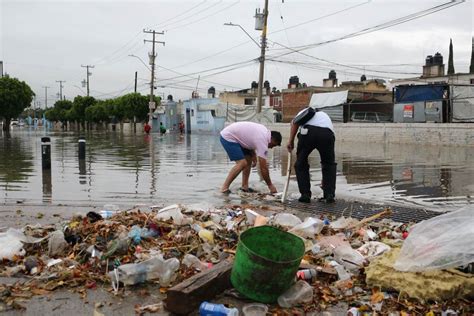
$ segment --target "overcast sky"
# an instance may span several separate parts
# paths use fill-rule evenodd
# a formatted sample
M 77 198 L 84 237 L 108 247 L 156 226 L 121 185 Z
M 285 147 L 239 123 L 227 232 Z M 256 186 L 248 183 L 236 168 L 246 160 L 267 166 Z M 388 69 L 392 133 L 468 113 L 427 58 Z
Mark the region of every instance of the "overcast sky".
M 227 22 L 241 25 L 255 40 L 259 41 L 260 32 L 255 30 L 254 9 L 263 7 L 264 1 L 237 0 L 102 1 L 44 1 L 0 0 L 0 60 L 4 60 L 4 71 L 26 82 L 32 87 L 43 107 L 45 96 L 44 86 L 49 86 L 48 105 L 52 105 L 59 90 L 58 80 L 65 80 L 63 94 L 69 99 L 86 93 L 80 82 L 86 77 L 86 71 L 81 65 L 95 65 L 90 78 L 91 95 L 103 99 L 133 92 L 134 74 L 138 70 L 138 91 L 144 94 L 149 93 L 150 72 L 138 58 L 127 56 L 133 53 L 148 64 L 147 52 L 151 50 L 151 43 L 144 43 L 143 39 L 151 39 L 151 35 L 142 33 L 143 28 L 153 28 L 166 34 L 157 36 L 157 40 L 167 42 L 165 46 L 157 45 L 157 94 L 172 94 L 175 99 L 188 99 L 196 85 L 202 96 L 212 84 L 218 91 L 248 88 L 252 81 L 258 81 L 258 58 L 260 50 L 239 27 L 223 26 Z M 471 53 L 471 38 L 473 34 L 473 1 L 469 0 L 441 11 L 401 24 L 358 36 L 323 44 L 329 41 L 427 9 L 445 4 L 450 1 L 408 0 L 341 1 L 337 0 L 269 0 L 268 43 L 265 80 L 269 80 L 272 87 L 285 88 L 290 76 L 296 75 L 308 85 L 320 85 L 331 69 L 336 70 L 339 81 L 358 80 L 364 72 L 368 78 L 402 78 L 420 75 L 426 55 L 441 52 L 447 65 L 450 37 L 454 46 L 454 62 L 456 72 L 468 72 Z M 324 43 L 296 53 L 294 48 L 317 43 Z

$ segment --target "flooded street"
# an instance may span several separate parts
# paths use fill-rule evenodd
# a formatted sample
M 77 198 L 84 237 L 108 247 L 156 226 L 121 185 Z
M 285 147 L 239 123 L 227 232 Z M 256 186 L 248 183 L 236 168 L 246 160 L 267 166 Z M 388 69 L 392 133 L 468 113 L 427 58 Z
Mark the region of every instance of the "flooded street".
M 242 201 L 242 197 L 237 193 L 240 186 L 240 177 L 231 186 L 233 193 L 228 198 L 217 192 L 233 164 L 228 159 L 216 135 L 189 135 L 169 134 L 162 136 L 155 134 L 147 136 L 140 133 L 96 132 L 86 134 L 86 159 L 79 161 L 78 156 L 78 134 L 50 132 L 46 135 L 43 130 L 13 129 L 10 138 L 0 136 L 0 204 L 11 204 L 20 203 L 36 205 L 94 205 L 115 204 L 121 207 L 129 207 L 136 204 L 203 203 L 219 204 Z M 368 199 L 373 202 L 387 202 L 410 206 L 419 206 L 436 210 L 452 210 L 464 205 L 473 203 L 474 185 L 474 147 L 424 147 L 408 145 L 360 144 L 338 142 L 336 156 L 338 164 L 337 196 L 358 199 Z M 279 190 L 283 189 L 287 155 L 286 150 L 283 146 L 270 152 L 269 161 L 272 179 Z M 41 166 L 41 136 L 51 136 L 52 172 L 43 172 Z M 321 193 L 318 187 L 321 177 L 318 154 L 313 154 L 310 163 L 314 195 Z M 267 189 L 253 170 L 250 180 L 251 186 L 266 193 Z M 292 181 L 290 194 L 298 197 L 296 183 Z

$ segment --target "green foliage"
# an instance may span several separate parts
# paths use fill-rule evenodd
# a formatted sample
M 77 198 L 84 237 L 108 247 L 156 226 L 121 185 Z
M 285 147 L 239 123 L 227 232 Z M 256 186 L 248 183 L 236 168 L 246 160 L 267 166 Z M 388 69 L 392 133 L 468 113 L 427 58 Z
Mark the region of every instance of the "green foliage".
M 86 97 L 80 96 L 76 96 L 74 99 L 72 107 L 68 112 L 67 115 L 69 120 L 81 122 L 82 123 L 86 121 L 85 116 L 85 112 L 87 108 L 93 105 L 96 101 L 93 97 L 87 96 Z
M 109 117 L 106 106 L 105 101 L 98 101 L 97 103 L 93 105 L 86 108 L 85 113 L 85 117 L 86 121 L 91 122 L 99 123 L 108 121 Z
M 121 97 L 117 99 L 117 111 L 120 117 L 125 118 L 131 120 L 135 116 L 140 120 L 144 119 L 148 110 L 148 100 L 146 96 L 143 96 L 137 93 L 131 93 Z
M 454 64 L 453 59 L 453 49 L 452 40 L 450 40 L 449 53 L 448 65 L 448 69 L 447 73 L 448 75 L 455 74 Z
M 32 101 L 34 94 L 30 87 L 24 81 L 20 81 L 16 78 L 4 77 L 0 79 L 0 118 L 6 119 L 6 124 L 4 124 L 4 129 L 8 130 L 11 119 L 17 117 L 22 113 L 25 108 L 29 107 Z
M 67 100 L 60 100 L 62 101 L 57 101 L 52 109 L 47 110 L 45 113 L 46 118 L 51 121 L 63 122 L 64 124 L 68 119 L 68 111 L 72 108 L 73 104 L 71 101 Z
M 114 99 L 102 100 L 96 100 L 92 97 L 77 96 L 73 102 L 69 101 L 57 101 L 52 109 L 46 111 L 46 118 L 51 121 L 59 121 L 63 122 L 70 121 L 77 121 L 82 123 L 86 121 L 99 123 L 100 122 L 131 120 L 136 117 L 137 121 L 143 121 L 147 118 L 149 110 L 148 105 L 149 101 L 149 97 L 136 93 L 131 93 Z M 155 97 L 156 104 L 160 104 L 161 98 Z

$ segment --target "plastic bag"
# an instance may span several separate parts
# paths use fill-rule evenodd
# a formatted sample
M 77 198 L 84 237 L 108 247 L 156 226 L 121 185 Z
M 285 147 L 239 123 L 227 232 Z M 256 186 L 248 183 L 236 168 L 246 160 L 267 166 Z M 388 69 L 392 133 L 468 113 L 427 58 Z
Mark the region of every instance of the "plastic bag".
M 400 271 L 418 272 L 423 271 L 451 268 L 465 265 L 474 262 L 474 206 L 470 205 L 453 212 L 442 215 L 420 222 L 413 227 L 403 245 L 399 256 L 393 267 Z
M 319 234 L 324 227 L 324 223 L 320 220 L 315 218 L 309 217 L 304 220 L 304 222 L 300 224 L 295 226 L 291 229 L 290 228 L 289 232 L 302 237 L 310 238 L 314 238 L 316 234 Z
M 299 218 L 292 214 L 286 213 L 280 213 L 275 216 L 274 220 L 274 224 L 286 227 L 293 227 L 302 223 L 302 222 Z
M 18 256 L 23 255 L 25 254 L 25 250 L 23 248 L 23 244 L 18 238 L 7 233 L 1 236 L 0 237 L 0 260 L 4 259 L 11 260 L 12 260 L 15 255 Z
M 157 216 L 156 214 L 156 219 L 158 220 L 162 220 L 167 221 L 165 220 L 173 219 L 173 223 L 176 225 L 184 225 L 192 223 L 192 219 L 184 216 L 181 212 L 181 210 L 180 205 L 176 204 L 174 204 L 159 210 Z

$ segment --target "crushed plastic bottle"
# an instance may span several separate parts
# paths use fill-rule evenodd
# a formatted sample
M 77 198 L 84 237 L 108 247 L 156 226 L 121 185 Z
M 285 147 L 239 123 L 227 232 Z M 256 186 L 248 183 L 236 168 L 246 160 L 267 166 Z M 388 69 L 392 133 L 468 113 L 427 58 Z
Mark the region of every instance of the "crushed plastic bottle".
M 227 308 L 222 304 L 215 304 L 207 302 L 203 302 L 200 306 L 199 311 L 199 315 L 202 316 L 238 316 L 239 312 L 237 308 Z
M 333 265 L 338 275 L 340 281 L 343 281 L 351 279 L 351 274 L 347 272 L 344 266 L 340 265 L 336 262 L 335 261 Z
M 186 254 L 183 259 L 182 262 L 182 263 L 188 267 L 193 267 L 202 271 L 207 269 L 212 268 L 213 264 L 200 261 L 197 257 L 191 254 Z
M 278 297 L 278 303 L 281 307 L 288 308 L 300 303 L 306 303 L 312 301 L 313 297 L 313 287 L 303 280 L 299 280 L 289 289 L 284 293 Z
M 173 281 L 176 276 L 176 272 L 179 268 L 180 264 L 178 258 L 172 258 L 165 260 L 161 254 L 140 263 L 136 263 L 121 265 L 114 271 L 109 272 L 109 276 L 114 284 L 121 282 L 126 285 L 132 285 L 142 283 L 151 280 L 159 280 L 160 286 L 166 287 Z

